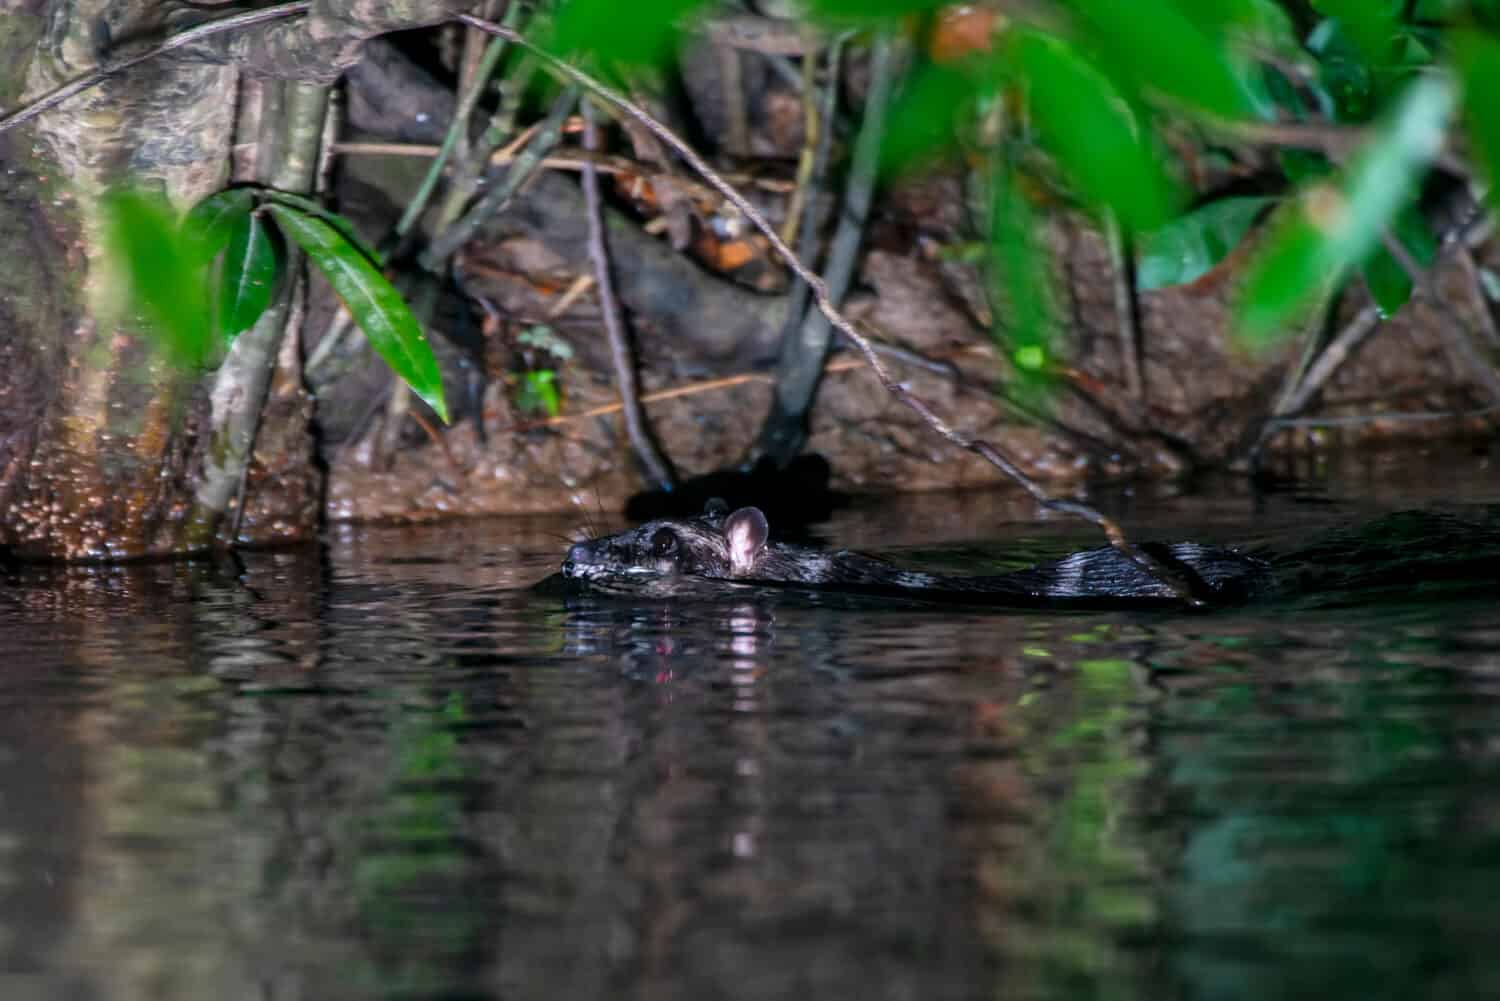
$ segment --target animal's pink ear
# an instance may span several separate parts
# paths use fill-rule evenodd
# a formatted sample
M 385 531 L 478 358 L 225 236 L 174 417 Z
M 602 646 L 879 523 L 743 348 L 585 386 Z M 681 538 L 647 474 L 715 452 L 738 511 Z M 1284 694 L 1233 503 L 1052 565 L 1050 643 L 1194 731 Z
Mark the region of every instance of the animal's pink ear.
M 765 547 L 768 537 L 768 523 L 763 513 L 757 507 L 745 507 L 737 510 L 726 516 L 722 529 L 728 543 L 731 572 L 737 576 L 750 573 L 756 559 Z

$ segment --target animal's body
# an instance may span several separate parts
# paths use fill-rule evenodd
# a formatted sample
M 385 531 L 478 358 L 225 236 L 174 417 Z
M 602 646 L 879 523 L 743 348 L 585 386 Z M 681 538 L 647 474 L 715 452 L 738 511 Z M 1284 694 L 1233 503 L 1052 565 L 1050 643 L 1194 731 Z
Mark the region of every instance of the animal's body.
M 752 506 L 729 513 L 712 503 L 704 514 L 696 518 L 654 520 L 628 531 L 574 544 L 561 568 L 564 578 L 604 590 L 661 597 L 693 593 L 709 582 L 803 587 L 847 592 L 885 594 L 929 600 L 1021 606 L 1180 606 L 1184 603 L 1172 588 L 1111 547 L 1092 549 L 1014 572 L 982 576 L 954 576 L 905 569 L 881 559 L 846 550 L 837 551 L 770 541 L 766 518 Z M 1234 550 L 1184 542 L 1146 546 L 1152 556 L 1192 583 L 1194 592 L 1213 603 L 1230 603 L 1250 597 L 1270 585 L 1269 564 Z

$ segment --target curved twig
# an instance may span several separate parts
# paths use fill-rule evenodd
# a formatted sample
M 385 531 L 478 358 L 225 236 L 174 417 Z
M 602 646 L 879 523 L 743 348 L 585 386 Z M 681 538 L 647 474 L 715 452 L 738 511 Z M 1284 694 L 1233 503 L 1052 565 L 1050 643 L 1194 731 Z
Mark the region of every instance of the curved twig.
M 593 265 L 596 289 L 609 342 L 628 435 L 638 457 L 658 489 L 670 490 L 676 479 L 671 467 L 653 440 L 639 396 L 638 382 L 623 323 L 620 305 L 613 288 L 598 175 L 591 162 L 586 162 L 582 175 L 588 228 L 588 250 Z M 594 113 L 587 99 L 580 103 L 583 114 L 585 147 L 592 153 L 598 150 L 598 131 Z
M 1118 524 L 1089 505 L 1078 501 L 1054 498 L 990 443 L 966 434 L 951 426 L 892 376 L 869 340 L 838 310 L 824 281 L 801 261 L 764 216 L 740 192 L 721 178 L 687 143 L 635 103 L 586 72 L 540 48 L 515 31 L 473 15 L 459 14 L 455 20 L 507 39 L 535 54 L 537 58 L 632 118 L 676 152 L 747 219 L 764 237 L 792 271 L 807 284 L 821 312 L 858 350 L 888 393 L 920 416 L 935 432 L 956 446 L 980 456 L 1020 486 L 1044 509 L 1077 517 L 1101 529 L 1113 548 L 1169 587 L 1185 603 L 1199 605 L 1203 603 L 1190 582 L 1131 544 Z

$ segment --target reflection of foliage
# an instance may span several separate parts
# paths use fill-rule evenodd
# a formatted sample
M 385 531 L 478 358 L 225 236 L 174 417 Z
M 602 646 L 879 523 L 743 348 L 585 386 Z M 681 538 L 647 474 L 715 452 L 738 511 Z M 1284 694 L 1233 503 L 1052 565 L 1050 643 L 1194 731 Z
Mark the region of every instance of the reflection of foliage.
M 466 810 L 461 789 L 470 776 L 456 732 L 469 720 L 463 699 L 455 693 L 439 708 L 404 711 L 395 732 L 395 769 L 380 811 L 365 819 L 365 849 L 360 853 L 354 879 L 362 923 L 384 953 L 401 967 L 382 971 L 390 979 L 381 986 L 388 995 L 426 993 L 448 984 L 452 971 L 446 967 L 454 955 L 483 948 L 482 936 L 487 924 L 480 901 L 473 895 L 475 860 L 464 853 Z
M 1038 951 L 1052 988 L 1074 997 L 1136 996 L 1129 955 L 1118 944 L 1121 937 L 1151 929 L 1157 919 L 1157 907 L 1147 873 L 1144 833 L 1136 827 L 1138 788 L 1147 766 L 1130 734 L 1139 719 L 1138 694 L 1130 661 L 1108 658 L 1076 660 L 1077 678 L 1069 685 L 1031 691 L 1021 702 L 1026 726 L 1024 761 L 1027 773 L 1041 786 L 1057 784 L 1064 794 L 1035 823 L 1045 825 L 1045 860 L 1032 860 L 1054 875 L 1049 879 L 1028 878 L 1042 896 L 1029 904 L 1040 914 L 1048 934 L 1030 947 Z M 1074 642 L 1093 644 L 1116 638 L 1111 626 L 1102 626 L 1098 632 L 1071 638 Z M 1050 659 L 1046 650 L 1033 646 L 1027 655 Z

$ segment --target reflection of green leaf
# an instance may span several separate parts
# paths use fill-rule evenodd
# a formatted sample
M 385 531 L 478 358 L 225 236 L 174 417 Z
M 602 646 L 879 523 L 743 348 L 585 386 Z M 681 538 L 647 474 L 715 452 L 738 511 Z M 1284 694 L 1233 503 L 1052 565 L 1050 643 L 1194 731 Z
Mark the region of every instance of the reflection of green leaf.
M 1240 336 L 1255 343 L 1272 339 L 1292 313 L 1307 302 L 1317 289 L 1371 252 L 1381 232 L 1410 197 L 1423 169 L 1440 148 L 1454 95 L 1452 86 L 1441 77 L 1426 77 L 1413 83 L 1398 107 L 1348 173 L 1342 192 L 1323 184 L 1305 193 L 1297 212 L 1279 227 L 1266 253 L 1253 266 L 1243 285 L 1237 314 Z
M 1107 207 L 1127 230 L 1139 231 L 1156 227 L 1172 215 L 1177 190 L 1163 169 L 1161 158 L 1133 108 L 1107 77 L 1070 45 L 1056 38 L 1030 31 L 1017 33 L 1011 52 L 1026 81 L 1033 123 L 1039 137 L 1086 202 L 1096 207 Z
M 1142 290 L 1192 282 L 1207 272 L 1237 246 L 1255 220 L 1271 202 L 1269 197 L 1225 197 L 1206 204 L 1138 237 L 1137 280 Z
M 1362 267 L 1362 274 L 1382 320 L 1394 315 L 1409 299 L 1412 291 L 1412 281 L 1405 268 L 1382 246 L 1377 246 Z M 1437 243 L 1428 225 L 1418 209 L 1410 205 L 1396 217 L 1391 227 L 1392 234 L 1419 265 L 1427 266 L 1436 258 Z
M 207 363 L 212 347 L 210 306 L 206 288 L 206 262 L 201 255 L 199 241 L 185 239 L 172 210 L 165 199 L 122 188 L 105 196 L 100 203 L 105 246 L 129 307 L 140 314 L 146 322 L 145 330 L 172 363 L 194 369 Z
M 445 422 L 449 420 L 439 369 L 424 333 L 399 293 L 365 256 L 324 218 L 306 215 L 284 204 L 274 203 L 267 207 L 284 233 L 297 243 L 323 274 L 372 345 L 400 379 Z
M 217 323 L 219 337 L 226 343 L 255 323 L 270 303 L 280 268 L 279 250 L 268 228 L 258 214 L 242 214 L 234 220 L 219 272 Z
M 705 4 L 705 0 L 633 0 L 624 12 L 620 0 L 567 0 L 557 6 L 551 44 L 562 55 L 592 54 L 609 61 L 637 65 L 656 65 L 667 61 L 672 55 L 680 28 L 689 17 Z

